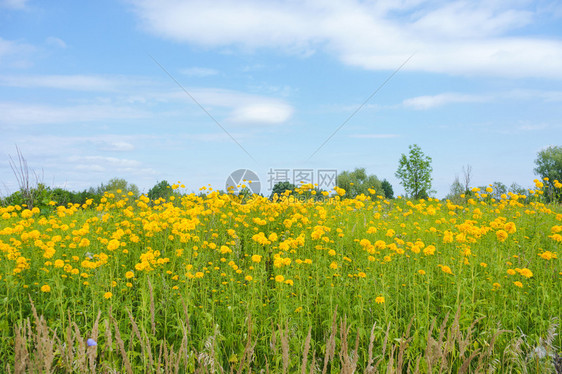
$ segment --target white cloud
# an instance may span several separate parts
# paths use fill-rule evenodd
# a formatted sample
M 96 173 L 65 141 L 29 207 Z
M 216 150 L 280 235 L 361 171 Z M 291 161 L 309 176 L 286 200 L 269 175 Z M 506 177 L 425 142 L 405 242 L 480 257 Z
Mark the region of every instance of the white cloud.
M 189 76 L 204 77 L 216 75 L 220 72 L 219 71 L 214 69 L 209 68 L 197 67 L 190 67 L 192 68 L 187 68 L 180 70 L 181 73 Z
M 277 124 L 285 122 L 291 117 L 293 110 L 291 106 L 281 103 L 263 103 L 259 104 L 252 104 L 243 106 L 235 109 L 231 115 L 230 120 L 240 123 L 259 124 Z
M 115 119 L 130 119 L 145 118 L 151 114 L 135 108 L 123 106 L 99 105 L 91 105 L 61 106 L 59 107 L 46 105 L 26 104 L 14 102 L 0 102 L 0 112 L 3 114 L 0 117 L 0 124 L 15 126 L 22 125 L 30 125 L 53 124 L 85 122 Z
M 29 67 L 31 64 L 29 58 L 32 53 L 36 51 L 36 48 L 28 44 L 15 41 L 6 40 L 0 37 L 0 66 L 7 66 L 11 67 L 22 68 Z
M 142 163 L 136 160 L 112 157 L 98 156 L 72 156 L 66 160 L 72 167 L 75 170 L 83 171 L 87 170 L 105 174 L 112 173 L 116 175 L 120 173 L 128 173 L 134 175 L 153 175 L 157 174 L 154 169 L 145 167 Z
M 126 151 L 131 151 L 135 149 L 134 145 L 128 142 L 124 141 L 110 141 L 106 140 L 100 143 L 100 150 L 111 151 L 123 152 Z
M 536 12 L 527 2 L 518 3 L 499 1 L 454 1 L 450 2 L 418 1 L 334 1 L 316 0 L 298 1 L 218 0 L 211 3 L 207 2 L 167 0 L 131 0 L 144 27 L 150 32 L 168 39 L 211 47 L 239 47 L 244 50 L 263 48 L 307 55 L 319 49 L 335 54 L 345 63 L 373 70 L 394 70 L 414 52 L 415 56 L 404 68 L 408 70 L 464 75 L 488 75 L 510 77 L 542 77 L 562 79 L 562 40 L 545 37 L 517 37 L 515 33 L 521 28 L 539 22 Z
M 115 91 L 135 84 L 132 78 L 128 79 L 123 77 L 106 77 L 91 75 L 4 75 L 0 77 L 0 86 L 31 88 L 49 88 L 70 90 L 83 91 Z
M 61 39 L 56 37 L 50 36 L 46 38 L 46 43 L 49 45 L 60 48 L 66 48 L 66 43 Z
M 0 7 L 3 7 L 13 9 L 24 9 L 28 0 L 1 0 L 0 3 Z
M 490 98 L 484 95 L 474 95 L 454 93 L 444 93 L 436 95 L 421 96 L 407 99 L 402 102 L 404 106 L 419 110 L 425 110 L 449 104 L 458 103 L 464 103 L 485 102 L 490 100 Z
M 213 112 L 214 107 L 226 108 L 228 112 L 226 119 L 238 124 L 279 124 L 285 122 L 291 118 L 294 112 L 294 108 L 283 100 L 259 95 L 248 94 L 239 91 L 211 88 L 193 88 L 186 87 L 186 89 L 195 100 L 208 111 Z M 152 94 L 152 99 L 161 101 L 180 100 L 186 102 L 188 105 L 193 103 L 190 97 L 183 92 L 179 92 L 159 94 Z
M 354 134 L 350 135 L 351 138 L 368 139 L 385 139 L 396 138 L 400 136 L 401 135 L 395 134 Z

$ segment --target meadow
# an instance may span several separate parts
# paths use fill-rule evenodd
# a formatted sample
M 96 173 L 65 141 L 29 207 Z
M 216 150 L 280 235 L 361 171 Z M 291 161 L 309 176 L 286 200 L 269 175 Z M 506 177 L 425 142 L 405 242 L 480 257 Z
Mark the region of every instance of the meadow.
M 562 269 L 559 256 L 562 245 L 562 206 L 543 203 L 539 180 L 529 196 L 511 194 L 492 199 L 491 190 L 474 192 L 458 201 L 384 199 L 375 192 L 343 200 L 343 190 L 314 200 L 312 186 L 304 186 L 295 192 L 269 199 L 255 195 L 242 202 L 237 197 L 207 190 L 205 196 L 178 193 L 167 200 L 107 193 L 100 203 L 53 205 L 47 212 L 15 205 L 0 208 L 0 358 L 5 372 L 219 372 L 321 373 L 436 372 L 562 372 L 560 322 L 562 315 Z

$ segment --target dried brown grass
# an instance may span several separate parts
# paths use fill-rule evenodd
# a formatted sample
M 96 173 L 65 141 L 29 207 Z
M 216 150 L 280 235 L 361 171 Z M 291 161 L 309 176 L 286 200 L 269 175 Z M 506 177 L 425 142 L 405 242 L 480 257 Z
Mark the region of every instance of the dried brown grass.
M 311 325 L 304 340 L 299 343 L 295 327 L 286 321 L 271 332 L 269 351 L 263 358 L 255 352 L 260 337 L 254 333 L 254 322 L 250 314 L 247 318 L 247 331 L 243 351 L 238 353 L 239 360 L 226 360 L 221 352 L 219 325 L 206 339 L 201 350 L 197 351 L 191 341 L 189 317 L 186 311 L 182 324 L 183 337 L 177 347 L 161 338 L 156 344 L 147 335 L 158 332 L 151 316 L 149 332 L 136 322 L 131 312 L 127 310 L 128 321 L 117 321 L 110 312 L 106 318 L 99 312 L 91 331 L 82 331 L 69 315 L 66 331 L 59 331 L 49 328 L 44 318 L 38 315 L 32 302 L 32 316 L 14 327 L 14 361 L 5 366 L 6 372 L 23 373 L 135 373 L 139 372 L 172 373 L 310 373 L 463 373 L 517 372 L 522 373 L 561 373 L 562 364 L 554 345 L 558 324 L 554 319 L 546 336 L 536 348 L 527 342 L 524 335 L 502 330 L 499 326 L 492 332 L 478 332 L 477 327 L 482 317 L 463 330 L 460 325 L 460 307 L 450 322 L 448 313 L 437 327 L 437 319 L 433 320 L 427 333 L 425 350 L 412 346 L 414 317 L 400 337 L 392 337 L 390 323 L 385 330 L 373 324 L 368 339 L 362 338 L 358 329 L 354 329 L 345 316 L 338 317 L 336 308 L 323 340 L 314 341 Z M 496 343 L 503 334 L 514 335 L 503 352 L 496 352 Z M 88 338 L 99 341 L 99 345 L 91 347 L 85 343 Z M 103 326 L 103 334 L 98 330 Z

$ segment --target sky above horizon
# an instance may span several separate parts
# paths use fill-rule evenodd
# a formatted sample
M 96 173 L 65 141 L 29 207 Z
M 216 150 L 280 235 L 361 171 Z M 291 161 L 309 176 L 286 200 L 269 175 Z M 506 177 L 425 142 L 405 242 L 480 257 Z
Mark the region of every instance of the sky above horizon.
M 550 145 L 562 144 L 562 3 L 557 1 L 495 0 L 480 1 L 370 0 L 246 0 L 228 1 L 130 0 L 68 1 L 0 0 L 0 195 L 10 194 L 19 188 L 9 162 L 17 157 L 16 145 L 46 186 L 80 190 L 103 183 L 114 177 L 124 178 L 146 192 L 159 181 L 183 182 L 191 192 L 207 185 L 223 190 L 228 176 L 237 169 L 250 169 L 259 176 L 263 193 L 268 195 L 272 171 L 313 170 L 350 170 L 361 168 L 391 183 L 396 195 L 405 193 L 395 175 L 401 154 L 408 154 L 408 146 L 415 143 L 432 159 L 434 196 L 445 197 L 456 176 L 462 177 L 462 166 L 471 165 L 473 187 L 498 182 L 531 187 L 536 153 Z

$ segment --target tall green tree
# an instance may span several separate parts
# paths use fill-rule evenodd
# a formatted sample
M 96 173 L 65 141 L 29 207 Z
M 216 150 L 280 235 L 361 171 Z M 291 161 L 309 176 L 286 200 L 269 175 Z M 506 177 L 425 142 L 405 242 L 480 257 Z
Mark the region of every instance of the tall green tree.
M 155 185 L 148 191 L 147 195 L 151 200 L 155 200 L 159 198 L 163 198 L 166 199 L 172 195 L 173 194 L 173 190 L 170 184 L 165 180 L 159 182 Z
M 419 146 L 415 144 L 409 146 L 409 156 L 402 154 L 400 159 L 398 169 L 395 174 L 396 177 L 401 180 L 401 183 L 405 190 L 407 195 L 415 199 L 427 198 L 431 192 L 432 184 L 432 179 L 431 174 L 433 170 L 431 164 L 432 159 L 424 154 Z
M 381 183 L 382 189 L 384 190 L 384 194 L 387 199 L 393 199 L 394 197 L 394 193 L 393 188 L 389 181 L 388 182 L 385 178 Z
M 554 185 L 554 180 L 557 180 L 562 183 L 562 146 L 551 146 L 537 153 L 537 158 L 535 161 L 536 166 L 533 171 L 542 178 L 549 178 L 548 184 Z
M 277 182 L 273 187 L 272 192 L 270 197 L 272 198 L 276 193 L 279 197 L 280 196 L 288 190 L 293 191 L 295 190 L 296 186 L 288 181 Z
M 105 184 L 102 183 L 100 186 L 98 186 L 95 192 L 99 195 L 103 195 L 106 192 L 112 193 L 116 194 L 119 189 L 123 193 L 132 192 L 135 198 L 139 196 L 139 191 L 138 187 L 134 184 L 128 183 L 125 179 L 119 178 L 112 178 Z
M 357 168 L 353 171 L 344 171 L 338 174 L 337 179 L 337 186 L 344 189 L 346 192 L 344 197 L 349 198 L 353 198 L 356 196 L 361 194 L 370 195 L 369 189 L 375 189 L 377 194 L 385 195 L 385 192 L 379 179 L 374 175 L 367 175 L 367 174 L 364 168 Z

